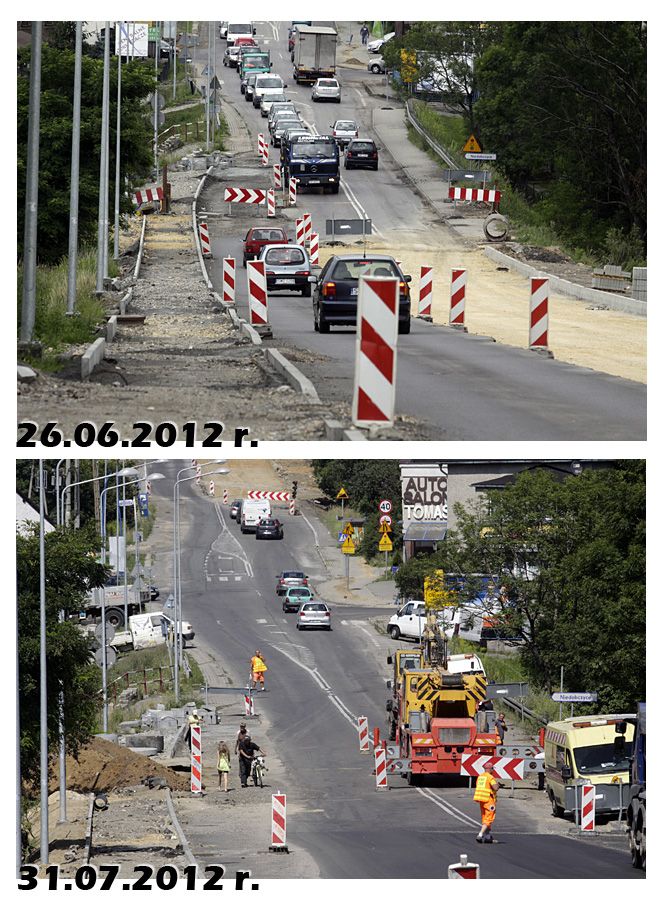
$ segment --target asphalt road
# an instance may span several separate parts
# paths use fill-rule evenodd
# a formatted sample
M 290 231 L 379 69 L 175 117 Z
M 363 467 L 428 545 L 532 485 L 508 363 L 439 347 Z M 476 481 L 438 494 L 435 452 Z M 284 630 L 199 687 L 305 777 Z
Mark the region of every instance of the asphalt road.
M 529 352 L 413 319 L 411 334 L 399 338 L 396 412 L 423 421 L 428 439 L 494 439 L 557 440 L 561 439 L 642 440 L 646 433 L 646 388 L 641 384 L 541 357 Z M 311 213 L 315 228 L 323 233 L 326 218 L 356 218 L 366 214 L 373 221 L 374 241 L 388 243 L 394 250 L 401 241 L 461 247 L 454 235 L 439 222 L 401 176 L 395 163 L 383 153 L 379 171 L 341 171 L 341 190 L 339 196 L 309 192 L 299 195 L 298 205 Z M 296 364 L 311 378 L 322 398 L 352 400 L 355 349 L 355 328 L 333 328 L 329 336 L 314 333 L 311 299 L 277 291 L 269 300 L 269 317 L 274 333 L 274 345 L 284 349 L 313 351 L 314 359 L 296 359 Z M 320 133 L 327 133 L 336 117 L 356 118 L 363 134 L 370 134 L 371 110 L 377 102 L 359 88 L 369 73 L 343 68 L 340 73 L 343 89 L 342 103 L 311 103 L 310 87 L 294 84 L 285 42 L 287 33 L 284 23 L 257 23 L 258 39 L 272 50 L 273 72 L 283 75 L 290 94 L 310 125 Z M 228 234 L 225 220 L 222 238 L 214 243 L 214 259 L 210 264 L 212 281 L 221 284 L 221 257 L 231 255 L 237 259 L 237 306 L 242 316 L 248 318 L 245 270 L 240 268 L 241 242 L 248 227 L 263 221 L 253 207 L 248 217 L 237 210 Z M 221 65 L 224 41 L 216 42 L 223 97 L 233 103 L 248 125 L 256 143 L 257 132 L 267 132 L 266 120 L 242 97 L 236 71 Z M 211 188 L 205 195 L 206 208 L 224 213 L 219 186 L 216 194 Z
M 249 658 L 261 648 L 269 666 L 265 692 L 256 694 L 256 706 L 267 726 L 266 753 L 271 747 L 284 765 L 287 783 L 277 787 L 286 791 L 289 810 L 287 841 L 294 847 L 303 847 L 313 856 L 324 878 L 446 878 L 447 867 L 467 851 L 471 860 L 481 863 L 483 878 L 639 878 L 624 852 L 543 832 L 543 822 L 534 820 L 521 803 L 501 799 L 496 824 L 497 845 L 480 847 L 473 840 L 479 825 L 470 791 L 464 786 L 409 787 L 402 778 L 391 779 L 392 790 L 375 792 L 371 755 L 360 755 L 355 724 L 357 715 L 368 715 L 371 726 L 385 727 L 386 674 L 384 642 L 365 621 L 367 610 L 333 606 L 333 631 L 296 631 L 294 614 L 284 614 L 274 592 L 275 576 L 283 568 L 304 568 L 322 597 L 325 568 L 314 547 L 313 532 L 305 518 L 285 519 L 284 540 L 256 542 L 254 535 L 243 535 L 221 503 L 200 498 L 191 485 L 183 484 L 181 494 L 182 558 L 183 617 L 193 622 L 198 634 L 240 686 L 248 676 Z

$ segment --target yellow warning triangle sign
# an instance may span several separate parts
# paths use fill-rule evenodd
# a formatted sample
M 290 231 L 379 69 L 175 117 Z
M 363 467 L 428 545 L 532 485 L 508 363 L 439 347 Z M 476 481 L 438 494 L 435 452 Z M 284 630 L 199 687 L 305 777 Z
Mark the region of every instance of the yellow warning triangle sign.
M 379 550 L 383 552 L 392 550 L 393 546 L 392 542 L 388 534 L 384 534 L 380 540 L 379 545 Z
M 348 499 L 348 495 L 346 491 L 343 487 L 341 487 L 336 497 L 337 500 L 344 499 Z
M 343 530 L 343 533 L 350 536 L 354 533 L 354 528 L 350 522 L 348 523 L 347 523 Z
M 350 536 L 347 536 L 341 545 L 342 553 L 347 554 L 355 554 L 355 545 Z
M 384 522 L 379 527 L 379 533 L 383 534 L 387 534 L 391 533 L 392 529 L 390 525 L 388 523 Z
M 481 153 L 481 147 L 474 135 L 475 134 L 471 134 L 469 138 L 465 144 L 463 148 L 463 152 L 472 152 Z

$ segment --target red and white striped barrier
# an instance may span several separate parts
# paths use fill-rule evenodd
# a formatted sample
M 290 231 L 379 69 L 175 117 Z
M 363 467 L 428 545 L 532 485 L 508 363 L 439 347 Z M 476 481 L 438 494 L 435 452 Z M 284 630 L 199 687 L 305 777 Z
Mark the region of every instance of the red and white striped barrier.
M 399 307 L 399 280 L 395 278 L 372 278 L 362 277 L 358 284 L 356 354 L 352 418 L 354 425 L 363 426 L 375 424 L 382 425 L 392 425 L 394 418 Z
M 270 491 L 248 490 L 247 495 L 248 499 L 259 500 L 269 500 L 287 503 L 292 499 L 289 491 Z
M 269 146 L 268 142 L 264 141 L 262 157 L 261 161 L 263 167 L 268 166 L 269 160 Z
M 213 480 L 209 484 L 209 490 L 210 496 L 214 497 L 215 495 L 215 485 Z
M 267 217 L 275 217 L 276 213 L 275 192 L 272 188 L 267 191 Z
M 212 256 L 211 249 L 208 226 L 208 222 L 199 221 L 199 235 L 202 254 L 203 258 L 209 258 Z
M 266 200 L 266 189 L 255 189 L 239 187 L 227 187 L 224 192 L 224 202 L 231 202 L 257 204 L 263 204 Z
M 537 349 L 548 350 L 549 324 L 549 288 L 548 279 L 531 277 L 530 282 L 530 321 L 529 344 L 530 349 Z
M 273 166 L 274 184 L 274 188 L 279 191 L 282 187 L 281 164 L 274 164 Z
M 223 489 L 223 504 L 228 504 L 228 493 L 227 489 Z
M 225 303 L 235 303 L 235 259 L 231 257 L 223 258 L 222 280 L 223 288 L 223 293 L 222 297 Z
M 375 747 L 374 753 L 375 761 L 376 789 L 388 789 L 387 774 L 387 770 L 386 749 L 382 747 Z
M 296 515 L 296 503 L 295 499 L 291 499 L 289 505 L 289 513 L 292 517 Z
M 138 191 L 134 192 L 134 200 L 138 208 L 144 203 L 157 201 L 162 202 L 164 196 L 162 187 L 155 187 L 151 188 L 148 188 L 142 191 Z
M 308 244 L 311 236 L 312 230 L 312 219 L 311 214 L 307 213 L 303 213 L 304 227 L 304 236 L 305 244 Z
M 201 465 L 197 465 L 196 470 L 196 476 L 195 481 L 196 479 L 196 484 L 199 484 L 201 480 Z
M 267 284 L 265 270 L 265 264 L 263 260 L 249 260 L 247 264 L 248 285 L 250 320 L 250 325 L 264 325 L 268 324 L 268 305 Z
M 190 727 L 191 753 L 191 793 L 201 793 L 202 789 L 202 755 L 201 732 L 201 725 L 191 724 Z
M 582 831 L 595 832 L 595 811 L 596 789 L 593 784 L 584 784 L 580 786 L 580 828 Z
M 368 717 L 358 717 L 358 728 L 359 746 L 360 752 L 369 752 L 369 740 Z
M 296 243 L 301 246 L 304 246 L 305 226 L 304 218 L 296 218 L 295 222 L 296 226 Z
M 450 187 L 449 192 L 449 199 L 476 202 L 486 202 L 499 203 L 501 198 L 501 192 L 498 190 L 493 190 L 470 188 Z
M 480 879 L 480 869 L 479 864 L 468 862 L 467 854 L 460 854 L 460 862 L 456 864 L 452 864 L 448 866 L 448 879 Z
M 319 234 L 315 232 L 310 233 L 309 252 L 311 265 L 319 265 Z
M 266 145 L 264 133 L 258 133 L 258 153 L 259 157 L 263 160 L 264 153 L 264 149 Z
M 500 757 L 479 753 L 474 754 L 461 754 L 461 775 L 476 777 L 484 773 L 484 764 L 488 761 L 492 761 L 494 765 L 492 773 L 495 778 L 514 780 L 522 780 L 524 776 L 524 758 L 518 757 L 514 758 Z
M 289 183 L 289 206 L 296 206 L 297 202 L 297 189 L 298 179 L 290 176 Z
M 466 289 L 467 275 L 465 269 L 452 269 L 451 275 L 450 292 L 450 301 L 449 324 L 451 326 L 464 328 L 465 316 Z
M 255 715 L 254 706 L 254 699 L 250 693 L 244 695 L 245 716 L 251 717 Z
M 276 850 L 286 850 L 286 794 L 272 794 L 272 815 L 271 838 L 271 849 Z
M 427 266 L 422 266 L 420 274 L 418 312 L 418 317 L 422 318 L 431 319 L 432 314 L 431 310 L 432 306 L 433 284 L 433 267 Z

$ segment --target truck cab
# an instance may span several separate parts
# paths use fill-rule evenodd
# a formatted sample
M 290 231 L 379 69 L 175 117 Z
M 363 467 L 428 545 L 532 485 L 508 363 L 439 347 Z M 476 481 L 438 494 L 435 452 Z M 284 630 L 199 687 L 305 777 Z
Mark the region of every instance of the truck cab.
M 296 177 L 298 184 L 298 189 L 317 186 L 323 187 L 328 186 L 332 193 L 338 193 L 340 184 L 340 159 L 339 148 L 333 137 L 325 135 L 310 135 L 295 136 L 287 145 L 284 163 L 285 169 L 285 180 L 287 185 L 292 177 Z

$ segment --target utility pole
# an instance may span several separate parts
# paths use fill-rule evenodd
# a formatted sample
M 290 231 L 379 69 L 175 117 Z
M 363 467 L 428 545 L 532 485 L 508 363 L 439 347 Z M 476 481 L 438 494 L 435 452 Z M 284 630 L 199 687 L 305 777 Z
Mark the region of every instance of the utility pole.
M 21 330 L 20 337 L 22 342 L 29 343 L 32 339 L 36 313 L 36 277 L 39 163 L 40 101 L 42 22 L 32 22 L 31 56 L 30 61 L 30 90 L 28 128 L 25 213 L 23 260 L 23 289 L 21 315 Z
M 116 130 L 116 151 L 115 184 L 114 227 L 114 250 L 113 257 L 115 260 L 119 258 L 119 224 L 120 202 L 120 160 L 121 138 L 121 68 L 122 54 L 121 50 L 122 34 L 122 22 L 117 21 L 116 26 L 117 56 L 118 61 L 117 76 L 117 107 Z
M 154 104 L 154 157 L 155 179 L 157 183 L 158 177 L 158 129 L 159 107 L 158 78 L 158 64 L 160 48 L 160 22 L 156 22 L 156 31 L 154 47 L 155 47 L 154 54 L 155 63 L 154 68 L 155 81 Z
M 40 863 L 47 866 L 49 860 L 48 791 L 49 762 L 48 757 L 47 660 L 46 649 L 46 581 L 45 546 L 45 485 L 43 460 L 39 459 L 40 518 L 39 541 L 40 571 L 40 614 L 39 618 L 40 626 Z
M 216 99 L 217 89 L 213 88 L 212 120 L 211 143 L 213 149 L 215 145 L 216 109 Z M 211 22 L 211 30 L 213 46 L 212 55 L 212 60 L 214 77 L 215 79 L 216 59 L 216 22 Z
M 108 185 L 106 181 L 107 169 L 107 158 L 108 152 L 107 139 L 109 119 L 109 39 L 110 23 L 105 21 L 105 30 L 103 89 L 102 110 L 101 141 L 98 212 L 97 236 L 96 295 L 104 293 L 105 222 Z
M 174 25 L 173 48 L 173 103 L 176 104 L 176 87 L 177 65 L 177 23 L 175 20 Z
M 208 30 L 207 35 L 207 73 L 206 96 L 206 151 L 209 152 L 210 142 L 210 107 L 211 55 L 211 32 L 210 34 L 211 23 L 207 23 Z
M 76 28 L 73 104 L 71 173 L 70 188 L 69 236 L 68 257 L 67 308 L 67 315 L 71 316 L 75 314 L 77 278 L 78 235 L 79 187 L 79 169 L 81 109 L 82 30 L 82 21 L 76 21 Z

